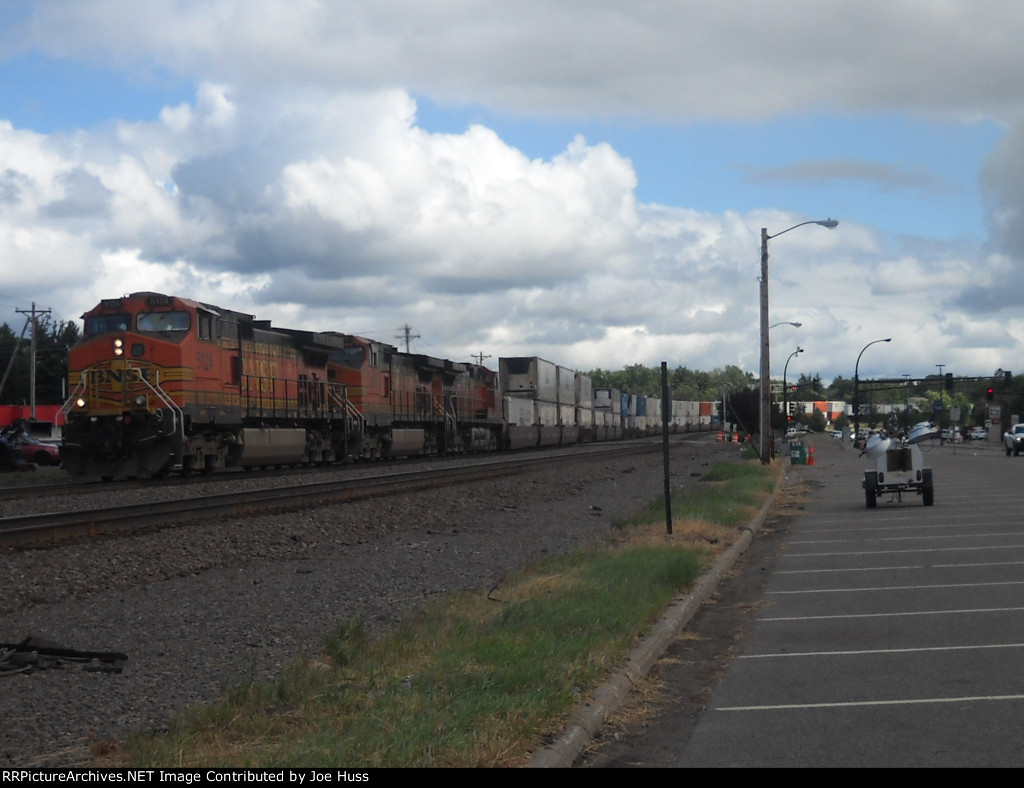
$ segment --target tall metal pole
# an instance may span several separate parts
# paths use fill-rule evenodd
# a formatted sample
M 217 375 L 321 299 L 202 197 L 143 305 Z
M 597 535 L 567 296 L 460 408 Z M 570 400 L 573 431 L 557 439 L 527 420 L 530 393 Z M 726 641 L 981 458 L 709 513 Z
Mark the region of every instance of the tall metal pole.
M 767 228 L 762 228 L 761 233 L 760 315 L 760 335 L 761 341 L 760 364 L 760 402 L 759 406 L 760 422 L 760 460 L 763 465 L 771 462 L 771 429 L 770 372 L 769 319 L 768 262 L 768 243 L 769 237 Z
M 783 390 L 784 412 L 787 427 L 789 426 L 788 421 L 789 417 L 788 394 L 788 384 L 787 379 L 788 365 L 793 357 L 803 352 L 803 349 L 798 347 L 788 358 L 784 367 L 783 382 Z
M 670 536 L 673 532 L 673 523 L 671 503 L 670 469 L 669 460 L 669 444 L 668 431 L 672 404 L 668 382 L 667 362 L 662 361 L 661 366 L 662 427 L 663 441 L 663 448 L 664 490 L 666 517 L 666 531 Z
M 872 345 L 878 343 L 891 341 L 891 337 L 872 341 L 864 346 L 858 355 L 855 365 L 854 388 L 853 406 L 854 414 L 854 428 L 855 430 L 853 438 L 854 444 L 859 434 L 859 363 L 862 356 L 866 349 Z
M 771 406 L 770 373 L 768 263 L 768 240 L 805 225 L 816 224 L 833 230 L 840 222 L 831 219 L 802 222 L 773 235 L 768 234 L 767 228 L 762 228 L 761 233 L 760 317 L 761 350 L 760 357 L 760 458 L 763 465 L 771 462 L 772 447 L 771 436 Z

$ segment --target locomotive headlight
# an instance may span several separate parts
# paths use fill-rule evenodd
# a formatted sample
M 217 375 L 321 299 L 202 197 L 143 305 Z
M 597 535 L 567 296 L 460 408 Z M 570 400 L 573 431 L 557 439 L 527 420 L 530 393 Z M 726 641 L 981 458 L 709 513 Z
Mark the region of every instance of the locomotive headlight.
M 76 401 L 76 406 L 79 408 L 83 408 L 87 405 L 87 400 L 84 398 L 78 398 Z
M 144 408 L 146 405 L 146 396 L 141 394 L 135 396 L 133 401 L 136 408 Z
M 124 344 L 123 339 L 118 338 L 113 341 L 113 352 L 115 356 L 122 356 L 124 352 Z

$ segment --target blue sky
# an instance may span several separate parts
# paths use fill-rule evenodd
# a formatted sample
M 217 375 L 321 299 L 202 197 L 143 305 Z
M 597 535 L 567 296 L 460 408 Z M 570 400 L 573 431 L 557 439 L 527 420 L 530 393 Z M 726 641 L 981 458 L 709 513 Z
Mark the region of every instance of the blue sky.
M 978 181 L 978 172 L 1003 131 L 990 121 L 957 125 L 890 114 L 866 117 L 803 115 L 756 123 L 694 123 L 685 125 L 557 121 L 503 117 L 474 108 L 444 110 L 423 99 L 419 105 L 420 124 L 428 129 L 458 134 L 473 122 L 496 128 L 502 138 L 531 157 L 552 158 L 578 133 L 592 142 L 606 141 L 633 161 L 639 178 L 637 195 L 642 201 L 676 205 L 698 205 L 709 212 L 745 211 L 782 204 L 795 212 L 813 215 L 823 209 L 866 222 L 897 235 L 917 235 L 942 239 L 983 239 L 986 230 Z M 878 163 L 878 170 L 841 169 L 840 163 Z M 806 161 L 819 165 L 819 173 L 793 171 Z
M 817 115 L 786 117 L 759 123 L 646 124 L 635 121 L 560 120 L 508 116 L 477 106 L 442 108 L 425 96 L 416 96 L 419 126 L 429 131 L 460 134 L 471 124 L 482 124 L 497 131 L 503 140 L 532 158 L 551 159 L 580 133 L 590 142 L 606 142 L 631 159 L 638 173 L 637 197 L 642 201 L 676 205 L 697 205 L 710 212 L 745 211 L 776 204 L 811 216 L 821 205 L 895 233 L 950 239 L 984 237 L 985 227 L 977 179 L 982 163 L 1001 135 L 1001 129 L 989 121 L 967 124 L 932 122 L 893 114 L 865 117 Z M 86 129 L 117 120 L 142 123 L 158 116 L 161 108 L 191 102 L 198 85 L 172 75 L 132 74 L 45 56 L 34 52 L 0 64 L 0 106 L 14 126 L 46 134 Z M 840 178 L 787 172 L 798 162 L 838 163 L 848 159 L 891 166 L 891 181 L 872 171 Z
M 0 8 L 0 267 L 5 272 L 0 318 L 17 329 L 30 302 L 71 320 L 101 298 L 133 289 L 162 289 L 258 314 L 280 325 L 392 335 L 409 323 L 420 336 L 418 350 L 454 358 L 538 354 L 579 369 L 660 363 L 706 369 L 735 364 L 756 373 L 758 230 L 774 233 L 809 219 L 839 218 L 833 233 L 810 226 L 772 241 L 772 320 L 800 320 L 801 372 L 849 375 L 856 353 L 881 330 L 895 335 L 867 374 L 928 375 L 937 362 L 968 376 L 1014 367 L 1024 336 L 1020 310 L 1024 282 L 1023 87 L 1007 77 L 1024 57 L 1012 31 L 1024 29 L 1024 7 L 996 0 L 779 0 L 767 16 L 755 0 L 643 0 L 635 3 L 522 0 L 514 9 L 468 0 L 424 4 L 393 0 L 374 4 L 223 0 L 172 2 L 37 0 Z

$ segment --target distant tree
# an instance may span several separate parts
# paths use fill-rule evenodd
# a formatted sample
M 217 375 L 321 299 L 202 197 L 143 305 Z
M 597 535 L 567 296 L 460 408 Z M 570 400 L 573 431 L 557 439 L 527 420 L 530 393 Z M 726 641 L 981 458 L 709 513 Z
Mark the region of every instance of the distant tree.
M 68 374 L 68 349 L 80 339 L 80 330 L 75 322 L 55 321 L 48 315 L 36 318 L 36 403 L 42 405 L 62 404 L 66 395 L 66 382 Z M 0 377 L 10 366 L 10 371 L 0 395 L 0 402 L 8 404 L 28 404 L 30 400 L 30 373 L 31 367 L 30 334 L 27 330 L 19 343 L 20 329 L 16 334 L 6 323 L 0 326 Z
M 717 368 L 711 371 L 692 370 L 684 366 L 677 367 L 669 373 L 669 386 L 674 400 L 689 401 L 717 401 L 728 392 L 744 390 L 756 383 L 754 376 L 731 364 L 723 369 Z M 608 371 L 599 368 L 586 372 L 596 388 L 616 388 L 625 393 L 661 396 L 661 366 L 648 368 L 637 363 L 620 371 Z
M 760 402 L 759 391 L 755 386 L 738 390 L 730 391 L 726 399 L 727 409 L 725 420 L 738 425 L 741 430 L 749 434 L 757 434 L 759 430 L 760 418 Z

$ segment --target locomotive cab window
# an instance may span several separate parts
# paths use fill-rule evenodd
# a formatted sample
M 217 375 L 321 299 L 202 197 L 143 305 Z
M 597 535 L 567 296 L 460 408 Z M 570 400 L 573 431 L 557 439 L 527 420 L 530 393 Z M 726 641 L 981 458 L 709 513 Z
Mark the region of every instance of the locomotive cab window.
M 85 336 L 95 336 L 108 333 L 123 332 L 129 329 L 131 322 L 130 314 L 120 314 L 116 315 L 92 315 L 85 320 Z
M 197 312 L 198 331 L 199 339 L 212 340 L 215 338 L 213 333 L 214 321 L 214 316 L 201 312 Z
M 354 346 L 331 352 L 330 357 L 330 362 L 354 369 L 361 369 L 365 358 L 365 352 L 363 346 Z
M 191 327 L 191 317 L 189 313 L 184 311 L 173 311 L 169 312 L 162 312 L 140 313 L 137 317 L 137 327 L 138 331 L 162 332 L 187 332 Z

